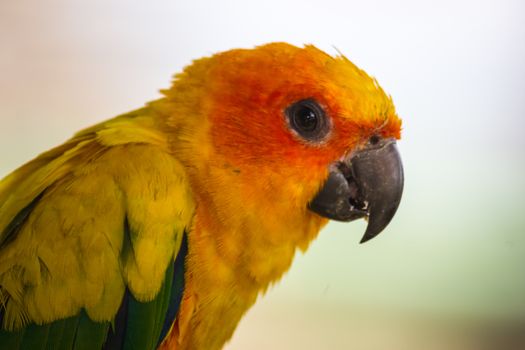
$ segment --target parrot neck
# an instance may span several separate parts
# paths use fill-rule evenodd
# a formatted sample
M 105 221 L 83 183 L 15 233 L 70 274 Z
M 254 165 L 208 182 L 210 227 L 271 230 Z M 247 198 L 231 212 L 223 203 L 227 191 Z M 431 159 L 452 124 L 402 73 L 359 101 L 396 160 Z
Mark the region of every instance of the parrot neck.
M 304 209 L 291 208 L 294 204 L 289 195 L 275 190 L 262 196 L 260 192 L 261 186 L 256 184 L 248 186 L 241 173 L 230 171 L 227 177 L 219 168 L 209 167 L 207 171 L 206 181 L 193 183 L 197 207 L 192 227 L 188 234 L 189 247 L 187 260 L 186 283 L 180 320 L 178 326 L 181 348 L 212 349 L 220 349 L 231 337 L 238 323 L 247 310 L 256 302 L 258 295 L 265 292 L 270 284 L 279 280 L 290 267 L 297 248 L 305 250 L 310 242 L 315 238 L 326 220 Z
M 267 214 L 262 221 L 260 216 L 250 213 L 240 214 L 242 206 L 229 214 L 236 219 L 223 222 L 220 218 L 222 213 L 204 205 L 198 205 L 192 229 L 188 232 L 189 248 L 186 264 L 186 283 L 182 306 L 178 319 L 176 334 L 180 348 L 219 349 L 230 339 L 238 323 L 244 314 L 255 302 L 259 294 L 264 293 L 270 284 L 278 280 L 290 267 L 296 250 L 299 244 L 294 237 L 301 235 L 306 236 L 305 242 L 313 239 L 324 223 L 324 220 L 310 219 L 308 224 L 299 223 L 288 215 L 286 219 Z M 280 241 L 276 237 L 275 232 L 280 232 Z M 196 201 L 203 204 L 204 197 Z M 233 220 L 239 224 L 232 225 Z

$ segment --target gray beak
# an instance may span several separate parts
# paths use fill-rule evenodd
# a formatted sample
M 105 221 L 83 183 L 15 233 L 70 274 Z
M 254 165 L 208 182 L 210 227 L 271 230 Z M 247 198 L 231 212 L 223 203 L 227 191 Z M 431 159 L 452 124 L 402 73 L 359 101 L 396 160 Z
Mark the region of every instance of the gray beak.
M 330 166 L 329 176 L 323 186 L 309 205 L 309 209 L 322 216 L 339 221 L 350 221 L 362 218 L 368 218 L 368 226 L 360 243 L 368 241 L 382 232 L 392 219 L 399 205 L 402 195 L 404 180 L 402 162 L 394 139 L 381 139 L 373 138 L 366 147 L 352 154 L 343 160 L 335 163 Z

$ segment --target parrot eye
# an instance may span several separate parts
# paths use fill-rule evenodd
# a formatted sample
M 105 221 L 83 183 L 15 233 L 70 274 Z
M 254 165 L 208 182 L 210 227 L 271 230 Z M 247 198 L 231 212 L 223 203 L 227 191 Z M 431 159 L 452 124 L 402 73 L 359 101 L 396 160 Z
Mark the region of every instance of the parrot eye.
M 315 142 L 322 141 L 329 131 L 329 123 L 323 109 L 321 107 L 317 102 L 312 99 L 305 99 L 294 103 L 285 110 L 289 125 L 299 136 L 306 140 Z

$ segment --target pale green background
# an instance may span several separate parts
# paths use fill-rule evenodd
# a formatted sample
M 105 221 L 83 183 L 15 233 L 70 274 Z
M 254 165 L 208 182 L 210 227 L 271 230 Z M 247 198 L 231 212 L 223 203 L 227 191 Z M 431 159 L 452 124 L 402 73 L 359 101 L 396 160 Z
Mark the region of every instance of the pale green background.
M 399 144 L 406 170 L 406 189 L 399 212 L 384 234 L 364 245 L 358 244 L 366 223 L 329 224 L 305 255 L 298 254 L 292 269 L 245 317 L 227 349 L 525 349 L 525 139 L 525 3 L 518 1 L 285 1 L 142 1 L 0 0 L 0 176 L 5 174 L 41 152 L 63 141 L 76 130 L 137 107 L 158 96 L 157 90 L 168 86 L 171 75 L 195 58 L 234 47 L 247 47 L 271 41 L 286 41 L 296 44 L 313 43 L 333 54 L 334 46 L 375 77 L 392 96 L 404 123 L 403 139 Z

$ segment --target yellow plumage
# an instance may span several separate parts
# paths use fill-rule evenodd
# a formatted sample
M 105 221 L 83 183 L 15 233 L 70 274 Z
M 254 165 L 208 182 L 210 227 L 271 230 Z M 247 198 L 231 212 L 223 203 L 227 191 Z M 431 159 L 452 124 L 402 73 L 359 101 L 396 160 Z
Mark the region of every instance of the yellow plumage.
M 0 232 L 4 231 L 11 218 L 41 195 L 26 222 L 16 234 L 16 239 L 2 247 L 0 254 L 0 291 L 7 308 L 3 325 L 8 329 L 17 329 L 30 320 L 39 324 L 74 315 L 84 306 L 91 319 L 98 321 L 112 321 L 121 303 L 126 285 L 140 301 L 152 300 L 160 288 L 168 261 L 174 259 L 180 245 L 183 230 L 189 223 L 193 214 L 193 202 L 185 171 L 179 162 L 168 153 L 166 137 L 156 129 L 146 110 L 140 110 L 82 131 L 64 145 L 45 153 L 13 173 L 1 182 L 0 193 Z M 124 241 L 123 224 L 129 225 L 131 242 Z M 0 237 L 2 241 L 10 237 Z

